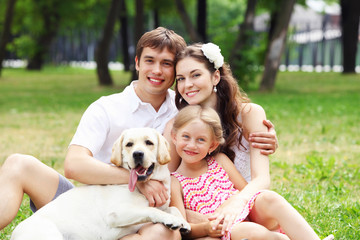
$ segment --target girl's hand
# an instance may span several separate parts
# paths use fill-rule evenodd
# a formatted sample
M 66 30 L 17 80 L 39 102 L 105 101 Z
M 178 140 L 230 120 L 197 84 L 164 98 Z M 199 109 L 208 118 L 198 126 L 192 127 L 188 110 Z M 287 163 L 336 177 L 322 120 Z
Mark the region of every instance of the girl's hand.
M 210 221 L 206 222 L 208 223 L 206 228 L 207 236 L 214 238 L 219 238 L 223 236 L 225 234 L 222 234 L 222 226 L 223 228 L 222 224 L 214 225 L 214 221 Z
M 230 231 L 232 226 L 234 223 L 236 219 L 242 212 L 246 205 L 247 201 L 247 200 L 240 198 L 236 197 L 236 195 L 229 199 L 215 211 L 215 213 L 209 217 L 209 220 L 213 222 L 212 223 L 213 229 L 216 229 L 222 224 L 221 234 L 223 235 L 228 231 Z
M 269 155 L 274 153 L 278 147 L 278 141 L 276 133 L 274 126 L 270 120 L 263 120 L 263 124 L 268 128 L 268 132 L 262 132 L 250 133 L 249 137 L 249 141 L 250 141 L 253 147 L 261 149 L 260 153 L 261 152 L 263 155 Z

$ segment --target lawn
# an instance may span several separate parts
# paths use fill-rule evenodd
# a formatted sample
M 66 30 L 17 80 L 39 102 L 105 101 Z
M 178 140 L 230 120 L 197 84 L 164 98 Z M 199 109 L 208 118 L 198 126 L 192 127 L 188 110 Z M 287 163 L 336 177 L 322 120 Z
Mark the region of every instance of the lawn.
M 276 126 L 280 147 L 271 158 L 272 189 L 280 193 L 298 209 L 319 235 L 323 237 L 331 233 L 338 239 L 357 239 L 360 234 L 360 163 L 360 75 L 344 76 L 338 73 L 279 73 L 275 90 L 270 93 L 258 93 L 253 86 L 248 92 L 251 99 L 265 108 L 268 117 Z M 98 87 L 95 71 L 62 67 L 47 67 L 41 72 L 28 72 L 22 69 L 5 69 L 0 80 L 0 165 L 10 153 L 18 152 L 29 154 L 41 159 L 44 163 L 63 173 L 63 162 L 66 150 L 83 112 L 89 104 L 101 96 L 121 91 L 128 84 L 130 75 L 119 71 L 112 72 L 116 87 Z M 10 239 L 11 232 L 18 222 L 30 215 L 27 198 L 25 198 L 19 214 L 12 224 L 0 232 L 0 239 Z

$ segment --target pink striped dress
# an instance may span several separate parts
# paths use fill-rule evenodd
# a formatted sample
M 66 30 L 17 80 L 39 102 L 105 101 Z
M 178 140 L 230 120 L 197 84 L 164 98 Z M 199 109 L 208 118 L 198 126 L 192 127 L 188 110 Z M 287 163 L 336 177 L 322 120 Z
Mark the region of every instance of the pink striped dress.
M 213 157 L 209 157 L 207 160 L 208 164 L 208 171 L 196 178 L 192 178 L 184 176 L 176 172 L 171 173 L 179 180 L 183 190 L 184 198 L 183 200 L 185 208 L 204 214 L 214 213 L 217 208 L 233 195 L 239 192 L 234 186 L 234 185 L 230 180 L 228 175 L 222 167 L 217 163 Z M 240 222 L 246 219 L 252 208 L 257 195 L 262 192 L 257 192 L 250 200 L 239 216 L 237 218 L 236 223 Z M 222 237 L 223 240 L 230 239 L 230 232 Z

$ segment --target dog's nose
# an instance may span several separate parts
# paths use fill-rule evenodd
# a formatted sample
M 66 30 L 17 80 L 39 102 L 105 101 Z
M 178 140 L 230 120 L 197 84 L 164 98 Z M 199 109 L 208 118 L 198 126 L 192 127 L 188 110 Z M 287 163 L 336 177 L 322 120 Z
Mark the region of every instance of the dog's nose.
M 134 152 L 133 153 L 133 157 L 135 161 L 135 165 L 142 164 L 144 155 L 144 152 L 140 151 L 136 151 Z

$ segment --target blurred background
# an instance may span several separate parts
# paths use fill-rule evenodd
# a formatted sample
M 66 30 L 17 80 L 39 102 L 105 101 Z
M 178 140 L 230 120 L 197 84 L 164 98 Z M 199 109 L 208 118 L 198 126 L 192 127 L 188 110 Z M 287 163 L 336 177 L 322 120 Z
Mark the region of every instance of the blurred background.
M 0 30 L 1 34 L 0 45 L 0 67 L 23 67 L 29 70 L 41 70 L 45 64 L 79 66 L 86 68 L 97 68 L 99 85 L 113 85 L 113 80 L 108 68 L 129 71 L 134 71 L 134 53 L 137 41 L 144 32 L 161 26 L 171 29 L 183 36 L 189 44 L 196 42 L 213 42 L 219 45 L 226 60 L 231 66 L 242 87 L 246 89 L 249 83 L 254 81 L 256 75 L 261 74 L 260 90 L 273 90 L 278 70 L 297 71 L 360 73 L 359 28 L 360 1 L 356 0 L 195 0 L 39 0 L 0 0 Z M 137 78 L 134 73 L 129 80 Z

